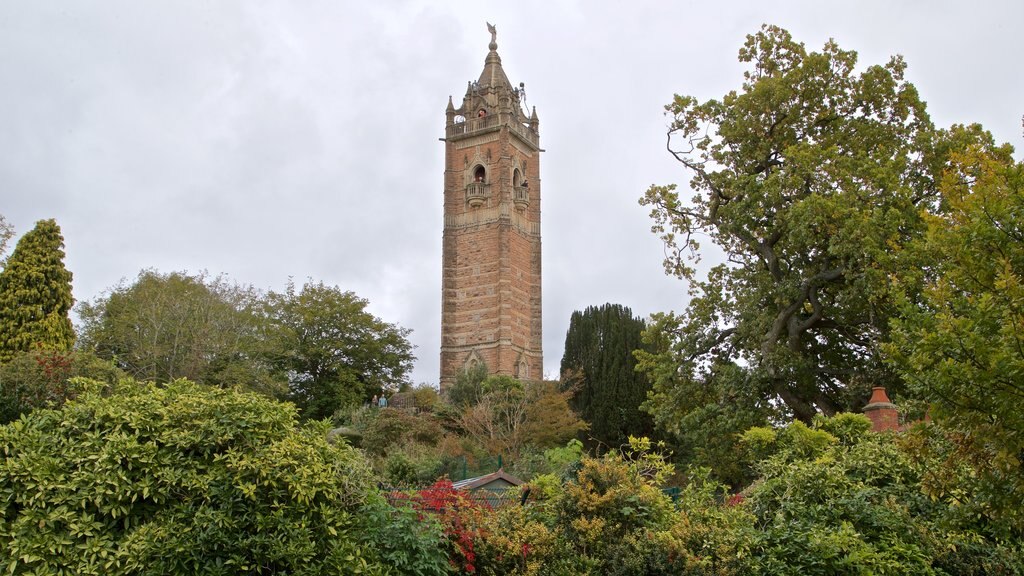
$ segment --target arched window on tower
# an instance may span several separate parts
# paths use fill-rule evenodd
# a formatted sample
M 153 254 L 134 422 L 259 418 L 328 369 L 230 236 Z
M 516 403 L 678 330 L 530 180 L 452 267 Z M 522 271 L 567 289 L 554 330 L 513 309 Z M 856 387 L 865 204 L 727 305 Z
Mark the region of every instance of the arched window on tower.
M 483 165 L 477 165 L 473 170 L 473 181 L 468 184 L 466 188 L 466 199 L 470 206 L 475 208 L 483 205 L 487 199 L 488 195 L 488 190 L 486 170 Z
M 517 210 L 522 211 L 529 205 L 529 190 L 526 180 L 518 168 L 513 171 L 513 200 Z

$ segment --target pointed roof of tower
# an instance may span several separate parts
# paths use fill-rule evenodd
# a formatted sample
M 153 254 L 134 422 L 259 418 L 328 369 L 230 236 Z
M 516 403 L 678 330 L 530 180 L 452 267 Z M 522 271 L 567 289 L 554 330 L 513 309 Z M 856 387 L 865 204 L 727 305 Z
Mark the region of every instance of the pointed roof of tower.
M 496 27 L 487 22 L 488 30 L 491 35 L 491 40 L 488 46 L 489 52 L 485 59 L 485 65 L 478 82 L 481 87 L 487 86 L 498 87 L 512 87 L 501 65 L 501 59 L 497 52 L 496 33 Z

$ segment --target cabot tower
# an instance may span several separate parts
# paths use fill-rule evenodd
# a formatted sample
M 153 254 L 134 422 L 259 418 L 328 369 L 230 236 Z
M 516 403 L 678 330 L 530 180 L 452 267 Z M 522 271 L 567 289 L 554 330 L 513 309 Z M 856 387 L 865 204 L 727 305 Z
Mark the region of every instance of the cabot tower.
M 543 369 L 542 344 L 541 281 L 540 147 L 537 112 L 526 113 L 524 85 L 512 86 L 503 70 L 497 48 L 495 28 L 488 23 L 491 39 L 482 74 L 469 84 L 459 107 L 449 100 L 446 112 L 445 153 L 440 386 L 445 391 L 455 380 L 459 372 L 483 363 L 491 374 L 511 375 L 522 379 L 541 379 Z

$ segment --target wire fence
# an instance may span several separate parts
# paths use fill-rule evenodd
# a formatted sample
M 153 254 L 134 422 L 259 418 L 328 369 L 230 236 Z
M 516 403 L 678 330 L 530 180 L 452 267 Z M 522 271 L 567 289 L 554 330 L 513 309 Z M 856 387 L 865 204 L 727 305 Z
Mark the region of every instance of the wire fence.
M 382 486 L 379 491 L 392 506 L 412 505 L 416 509 L 432 509 L 436 511 L 443 511 L 444 505 L 438 505 L 437 501 L 444 501 L 446 505 L 471 505 L 487 509 L 494 510 L 513 505 L 520 505 L 524 499 L 523 495 L 518 487 L 502 488 L 451 489 L 460 493 L 458 498 L 438 498 L 437 490 L 433 488 L 410 489 L 406 488 L 386 487 Z
M 439 476 L 446 476 L 454 482 L 477 477 L 492 473 L 512 464 L 503 459 L 502 455 L 468 458 L 464 456 L 460 456 L 444 463 L 440 472 Z

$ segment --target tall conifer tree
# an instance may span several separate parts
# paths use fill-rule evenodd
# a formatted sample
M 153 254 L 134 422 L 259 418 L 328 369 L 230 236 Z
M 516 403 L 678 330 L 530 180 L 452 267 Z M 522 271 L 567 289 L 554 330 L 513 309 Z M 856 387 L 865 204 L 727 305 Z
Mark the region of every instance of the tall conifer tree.
M 9 361 L 16 353 L 36 349 L 62 351 L 70 350 L 76 337 L 68 314 L 73 303 L 71 291 L 72 274 L 64 267 L 64 244 L 60 229 L 54 219 L 39 221 L 34 228 L 21 238 L 0 274 L 0 364 Z
M 615 448 L 627 441 L 629 435 L 651 435 L 653 428 L 652 418 L 640 409 L 640 404 L 644 402 L 650 385 L 645 375 L 635 371 L 636 360 L 632 351 L 642 347 L 641 335 L 646 325 L 641 318 L 633 316 L 630 308 L 617 304 L 606 304 L 599 307 L 590 306 L 583 312 L 575 311 L 571 317 L 561 364 L 561 372 L 564 385 L 577 387 L 571 405 L 591 426 L 588 436 L 604 448 Z

